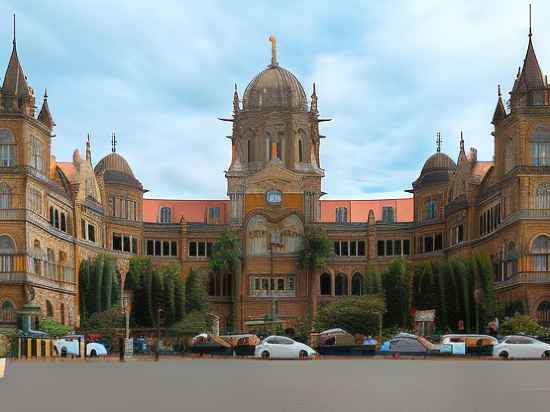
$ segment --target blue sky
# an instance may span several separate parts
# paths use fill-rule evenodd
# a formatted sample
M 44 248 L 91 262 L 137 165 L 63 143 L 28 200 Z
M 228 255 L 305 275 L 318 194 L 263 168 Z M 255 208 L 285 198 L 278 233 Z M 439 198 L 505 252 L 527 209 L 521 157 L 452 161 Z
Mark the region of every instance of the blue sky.
M 38 98 L 47 86 L 50 106 L 57 125 L 53 149 L 58 160 L 71 160 L 74 148 L 83 148 L 86 134 L 91 131 L 94 162 L 109 152 L 111 131 L 116 129 L 120 153 L 125 156 L 152 198 L 224 198 L 226 193 L 224 171 L 230 163 L 230 125 L 216 119 L 230 115 L 233 85 L 236 81 L 241 95 L 249 81 L 270 62 L 269 34 L 277 35 L 279 63 L 299 78 L 309 96 L 312 82 L 316 80 L 321 116 L 335 119 L 322 125 L 323 142 L 320 159 L 326 171 L 324 186 L 328 198 L 368 198 L 401 196 L 418 174 L 426 158 L 435 151 L 435 131 L 443 134 L 443 151 L 457 159 L 459 130 L 464 130 L 466 145 L 478 147 L 478 158 L 492 160 L 493 144 L 491 118 L 495 106 L 497 82 L 507 96 L 527 47 L 528 1 L 383 1 L 340 2 L 176 1 L 141 1 L 3 0 L 0 4 L 0 61 L 3 73 L 11 52 L 12 12 L 17 14 L 17 45 L 22 65 Z M 534 47 L 543 70 L 550 65 L 550 25 L 542 23 L 550 18 L 550 3 L 537 0 L 533 2 Z

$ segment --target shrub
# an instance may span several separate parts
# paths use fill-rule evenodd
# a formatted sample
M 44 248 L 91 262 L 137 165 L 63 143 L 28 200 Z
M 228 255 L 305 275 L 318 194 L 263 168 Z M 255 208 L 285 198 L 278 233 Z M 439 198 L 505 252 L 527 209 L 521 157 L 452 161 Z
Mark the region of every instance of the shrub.
M 71 332 L 71 328 L 52 319 L 48 318 L 43 318 L 45 319 L 40 320 L 39 326 L 39 330 L 48 334 L 55 337 L 64 336 Z
M 534 319 L 529 316 L 525 315 L 519 315 L 511 318 L 503 322 L 500 329 L 500 335 L 506 335 L 523 334 L 536 336 L 544 333 L 544 328 L 539 325 Z
M 211 323 L 206 313 L 197 311 L 193 311 L 188 313 L 183 320 L 174 324 L 169 328 L 168 333 L 173 336 L 194 336 L 203 333 L 207 332 L 211 327 Z

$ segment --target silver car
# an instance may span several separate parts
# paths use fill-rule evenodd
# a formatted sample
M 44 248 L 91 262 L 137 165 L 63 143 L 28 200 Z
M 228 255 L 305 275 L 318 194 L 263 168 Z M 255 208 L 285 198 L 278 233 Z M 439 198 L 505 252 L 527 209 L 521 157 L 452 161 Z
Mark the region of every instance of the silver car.
M 257 345 L 255 349 L 255 357 L 265 359 L 309 359 L 314 358 L 317 354 L 317 352 L 308 346 L 287 337 L 279 336 L 270 336 Z

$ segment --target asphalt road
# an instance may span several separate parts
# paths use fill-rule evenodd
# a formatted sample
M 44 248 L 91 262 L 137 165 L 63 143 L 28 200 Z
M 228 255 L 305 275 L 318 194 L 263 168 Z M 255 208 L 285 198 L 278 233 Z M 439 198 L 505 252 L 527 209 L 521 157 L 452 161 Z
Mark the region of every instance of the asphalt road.
M 378 411 L 499 412 L 514 411 L 529 412 L 548 411 L 550 406 L 550 362 L 538 361 L 371 360 L 270 361 L 203 359 L 180 359 L 176 360 L 162 360 L 158 363 L 147 361 L 134 361 L 121 364 L 114 362 L 13 362 L 8 364 L 6 376 L 0 380 L 0 412 L 81 412 L 126 411 L 136 412 L 165 411 L 215 412 L 328 411 Z

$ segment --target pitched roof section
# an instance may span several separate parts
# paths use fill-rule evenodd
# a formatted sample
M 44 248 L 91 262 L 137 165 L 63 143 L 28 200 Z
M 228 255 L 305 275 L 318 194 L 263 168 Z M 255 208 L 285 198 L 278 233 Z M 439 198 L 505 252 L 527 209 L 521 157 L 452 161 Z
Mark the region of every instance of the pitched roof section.
M 523 66 L 520 75 L 516 80 L 512 90 L 512 94 L 519 92 L 524 92 L 529 90 L 545 88 L 544 78 L 536 56 L 530 34 L 527 51 Z
M 349 210 L 347 214 L 350 222 L 367 222 L 370 209 L 374 211 L 376 220 L 382 220 L 382 207 L 394 207 L 395 222 L 413 222 L 413 198 L 404 198 L 402 199 L 360 200 L 321 200 L 321 216 L 320 221 L 324 223 L 332 223 L 336 221 L 336 208 L 345 207 Z M 205 223 L 207 219 L 208 209 L 212 207 L 220 207 L 220 224 L 229 223 L 229 200 L 175 200 L 153 199 L 143 199 L 143 218 L 144 222 L 154 223 L 159 222 L 161 207 L 169 207 L 172 212 L 172 222 L 177 223 L 181 221 L 192 223 Z
M 15 40 L 14 41 L 11 56 L 7 67 L 2 88 L 2 93 L 18 97 L 23 96 L 28 94 L 28 87 L 23 70 L 21 66 L 18 58 Z

